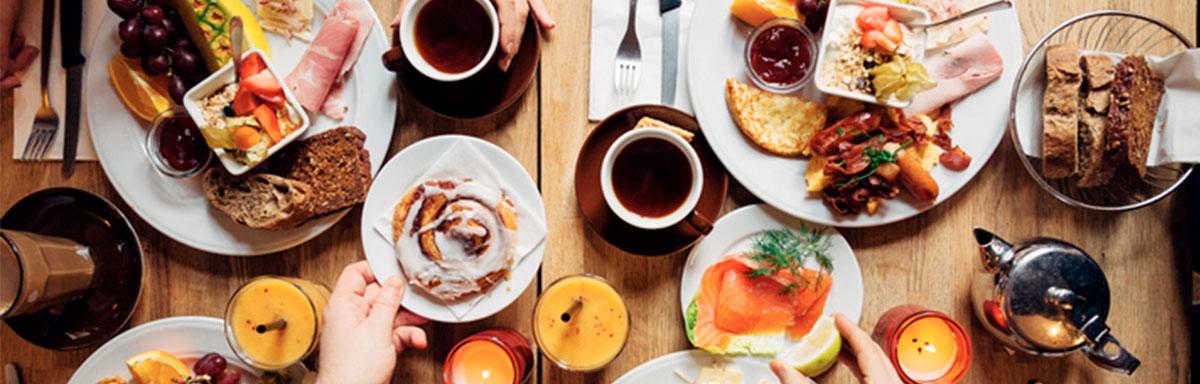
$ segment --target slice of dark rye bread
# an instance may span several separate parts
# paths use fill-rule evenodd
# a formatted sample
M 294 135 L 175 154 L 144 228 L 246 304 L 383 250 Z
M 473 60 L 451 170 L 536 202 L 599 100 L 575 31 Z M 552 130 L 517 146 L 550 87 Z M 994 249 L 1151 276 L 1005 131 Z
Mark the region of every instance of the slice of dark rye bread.
M 1111 90 L 1109 110 L 1107 115 L 1108 125 L 1106 133 L 1106 156 L 1114 164 L 1128 164 L 1136 170 L 1139 176 L 1144 177 L 1146 172 L 1146 162 L 1154 123 L 1164 91 L 1164 79 L 1150 68 L 1145 59 L 1140 56 L 1127 56 L 1116 65 L 1114 78 Z
M 313 215 L 319 216 L 361 203 L 364 201 L 372 180 L 370 160 L 368 150 L 364 148 L 366 136 L 362 131 L 354 127 L 345 126 L 326 131 L 289 146 L 280 152 L 270 165 L 271 173 L 306 183 L 312 187 L 313 197 L 310 203 Z
M 1114 62 L 1110 57 L 1102 55 L 1086 55 L 1080 60 L 1084 75 L 1080 101 L 1078 139 L 1078 178 L 1076 185 L 1081 188 L 1095 187 L 1105 184 L 1114 176 L 1116 166 L 1106 161 L 1104 154 L 1107 113 L 1110 101 L 1110 88 L 1114 75 Z
M 261 173 L 238 177 L 232 176 L 221 169 L 211 167 L 203 176 L 203 188 L 206 198 L 214 207 L 223 212 L 239 223 L 253 228 L 266 229 L 280 229 L 293 227 L 306 221 L 313 216 L 310 201 L 313 195 L 311 186 L 304 182 L 275 175 Z

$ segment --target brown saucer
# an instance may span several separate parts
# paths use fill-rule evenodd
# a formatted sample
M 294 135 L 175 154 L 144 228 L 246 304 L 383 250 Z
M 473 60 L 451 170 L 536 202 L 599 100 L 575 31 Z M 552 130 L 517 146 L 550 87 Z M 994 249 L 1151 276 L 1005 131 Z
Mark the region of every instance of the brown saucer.
M 404 56 L 399 45 L 398 29 L 393 30 L 393 48 L 383 55 L 385 67 L 397 73 L 403 87 L 421 104 L 436 113 L 453 118 L 470 119 L 485 117 L 506 109 L 523 95 L 535 77 L 540 55 L 540 30 L 531 12 L 520 47 L 507 72 L 500 71 L 495 61 L 477 74 L 467 79 L 456 82 L 442 82 L 428 78 L 415 69 Z
M 629 225 L 616 216 L 608 206 L 603 196 L 600 185 L 600 169 L 605 154 L 611 144 L 621 135 L 632 128 L 641 117 L 649 116 L 697 133 L 691 145 L 699 156 L 704 170 L 704 185 L 696 209 L 707 217 L 716 221 L 727 195 L 728 181 L 726 170 L 710 149 L 694 117 L 676 109 L 661 105 L 639 105 L 625 108 L 610 115 L 597 125 L 584 142 L 577 159 L 575 173 L 575 191 L 580 210 L 590 228 L 607 242 L 628 253 L 646 256 L 655 256 L 671 254 L 687 248 L 704 235 L 684 222 L 660 230 L 645 230 Z
M 90 248 L 96 268 L 89 291 L 80 298 L 30 314 L 13 317 L 5 320 L 11 329 L 22 338 L 43 348 L 58 350 L 73 350 L 101 344 L 116 335 L 128 322 L 140 297 L 143 273 L 143 255 L 137 235 L 125 216 L 107 200 L 85 191 L 67 188 L 56 188 L 38 191 L 18 201 L 0 219 L 0 227 L 71 239 Z

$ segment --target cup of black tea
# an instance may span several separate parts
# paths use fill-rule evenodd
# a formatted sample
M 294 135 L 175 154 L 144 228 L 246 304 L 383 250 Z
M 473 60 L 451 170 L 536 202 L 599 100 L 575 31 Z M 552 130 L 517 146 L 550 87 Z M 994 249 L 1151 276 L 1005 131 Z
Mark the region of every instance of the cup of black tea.
M 663 128 L 636 128 L 625 133 L 616 139 L 605 154 L 601 167 L 600 182 L 603 195 L 608 206 L 621 220 L 635 227 L 650 230 L 667 228 L 683 221 L 703 233 L 711 231 L 712 221 L 695 211 L 704 184 L 702 166 L 698 155 L 688 142 L 677 134 Z
M 460 81 L 471 77 L 490 64 L 498 46 L 499 23 L 496 9 L 490 0 L 410 0 L 404 9 L 399 28 L 400 44 L 404 55 L 417 71 L 432 79 L 447 82 Z

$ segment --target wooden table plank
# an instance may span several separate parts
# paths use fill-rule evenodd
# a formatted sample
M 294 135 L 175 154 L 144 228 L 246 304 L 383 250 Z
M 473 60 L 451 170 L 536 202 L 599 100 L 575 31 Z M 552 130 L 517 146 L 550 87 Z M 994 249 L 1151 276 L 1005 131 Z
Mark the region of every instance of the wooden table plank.
M 916 303 L 949 313 L 967 326 L 975 342 L 975 355 L 966 382 L 976 383 L 1075 382 L 1185 382 L 1189 380 L 1186 312 L 1185 273 L 1169 244 L 1173 201 L 1169 199 L 1144 210 L 1119 214 L 1090 213 L 1066 206 L 1039 190 L 1022 168 L 1009 141 L 1005 140 L 983 172 L 957 195 L 919 217 L 879 228 L 842 230 L 857 254 L 864 276 L 866 294 L 861 325 L 869 331 L 884 311 L 902 303 Z M 1058 237 L 1077 243 L 1099 258 L 1113 288 L 1113 306 L 1109 323 L 1125 345 L 1142 359 L 1143 365 L 1134 377 L 1128 378 L 1096 369 L 1080 354 L 1061 359 L 1043 359 L 1007 353 L 973 318 L 968 287 L 979 262 L 970 228 L 983 225 L 1012 240 L 1041 235 Z M 587 87 L 544 87 L 543 98 L 556 101 L 542 106 L 543 126 L 556 128 L 543 130 L 542 171 L 553 233 L 549 239 L 547 263 L 543 265 L 543 284 L 557 277 L 586 271 L 607 277 L 625 297 L 633 313 L 633 336 L 623 354 L 606 370 L 588 375 L 572 374 L 550 368 L 543 370 L 543 383 L 609 382 L 641 363 L 670 352 L 688 348 L 678 308 L 678 283 L 685 255 L 648 259 L 621 253 L 587 230 L 574 201 L 573 170 L 578 148 L 594 125 L 586 121 Z M 1163 1 L 1100 1 L 1018 2 L 1026 49 L 1060 22 L 1088 10 L 1107 8 L 1127 9 L 1161 18 L 1190 36 L 1195 36 L 1195 3 Z M 570 84 L 578 78 L 578 68 L 587 68 L 587 44 L 553 44 L 543 57 L 544 67 L 567 70 L 543 72 L 543 84 Z M 562 25 L 589 24 L 588 1 L 565 10 L 561 4 L 551 5 Z M 838 367 L 818 381 L 843 383 L 856 382 L 845 367 Z M 756 202 L 743 189 L 735 186 L 729 206 L 739 206 Z M 559 29 L 556 38 L 568 35 L 571 42 L 586 38 L 590 30 Z

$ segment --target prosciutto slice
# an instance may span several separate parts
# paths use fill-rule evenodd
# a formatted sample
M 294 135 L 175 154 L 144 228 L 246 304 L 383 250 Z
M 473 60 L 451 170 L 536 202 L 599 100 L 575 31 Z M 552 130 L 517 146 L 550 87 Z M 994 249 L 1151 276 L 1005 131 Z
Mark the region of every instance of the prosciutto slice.
M 341 101 L 346 74 L 353 68 L 374 23 L 372 12 L 362 0 L 339 0 L 332 11 L 325 17 L 324 24 L 306 51 L 299 64 L 284 80 L 305 109 L 311 112 L 320 112 L 340 121 L 348 109 Z
M 1003 71 L 1002 57 L 984 34 L 976 34 L 960 43 L 925 61 L 926 68 L 937 83 L 934 88 L 916 95 L 913 101 L 904 111 L 907 116 L 929 112 L 946 104 L 960 99 L 974 92 L 999 78 Z

